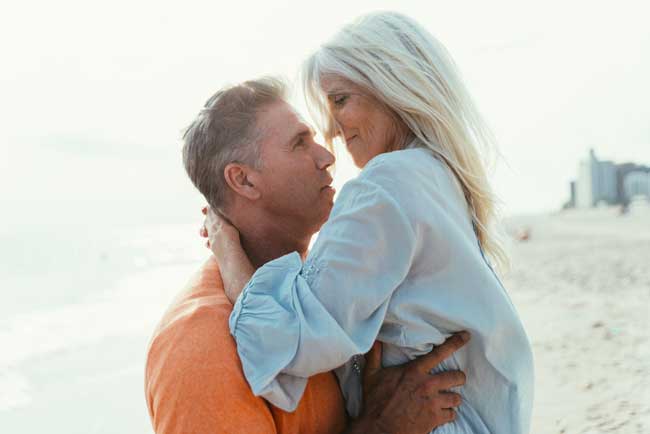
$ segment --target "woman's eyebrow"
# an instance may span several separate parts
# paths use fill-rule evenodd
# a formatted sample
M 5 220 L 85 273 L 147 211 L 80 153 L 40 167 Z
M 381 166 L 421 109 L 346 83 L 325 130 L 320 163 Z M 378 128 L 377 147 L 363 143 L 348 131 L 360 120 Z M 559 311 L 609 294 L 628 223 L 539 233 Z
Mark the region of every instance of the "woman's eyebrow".
M 327 95 L 330 96 L 335 95 L 341 93 L 345 93 L 346 91 L 346 89 L 341 87 L 335 87 L 326 91 Z

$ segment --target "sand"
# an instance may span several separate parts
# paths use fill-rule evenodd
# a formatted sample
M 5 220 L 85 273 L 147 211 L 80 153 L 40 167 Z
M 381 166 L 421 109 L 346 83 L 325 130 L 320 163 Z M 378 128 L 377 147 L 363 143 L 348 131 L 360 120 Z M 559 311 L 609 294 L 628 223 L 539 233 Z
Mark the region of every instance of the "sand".
M 513 219 L 507 223 L 511 233 L 523 227 L 530 229 L 529 241 L 513 242 L 511 249 L 513 262 L 511 271 L 504 281 L 524 321 L 534 350 L 536 370 L 536 395 L 531 434 L 618 433 L 650 433 L 650 237 L 650 210 L 639 210 L 621 217 L 615 209 L 600 209 L 591 211 L 570 211 L 553 215 Z

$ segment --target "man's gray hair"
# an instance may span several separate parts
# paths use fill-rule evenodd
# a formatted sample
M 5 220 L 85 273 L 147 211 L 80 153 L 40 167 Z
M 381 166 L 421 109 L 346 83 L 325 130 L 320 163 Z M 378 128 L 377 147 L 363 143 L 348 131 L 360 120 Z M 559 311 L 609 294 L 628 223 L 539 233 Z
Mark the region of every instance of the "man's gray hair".
M 260 79 L 247 81 L 237 85 L 227 87 L 216 92 L 206 103 L 204 107 L 183 135 L 184 144 L 182 152 L 185 169 L 192 182 L 214 209 L 222 209 L 225 204 L 227 187 L 224 175 L 224 168 L 229 164 L 235 162 L 258 168 L 262 165 L 260 156 L 259 141 L 263 133 L 257 125 L 257 113 L 266 106 L 278 101 L 285 101 L 287 96 L 287 86 L 282 80 L 272 77 L 265 77 Z

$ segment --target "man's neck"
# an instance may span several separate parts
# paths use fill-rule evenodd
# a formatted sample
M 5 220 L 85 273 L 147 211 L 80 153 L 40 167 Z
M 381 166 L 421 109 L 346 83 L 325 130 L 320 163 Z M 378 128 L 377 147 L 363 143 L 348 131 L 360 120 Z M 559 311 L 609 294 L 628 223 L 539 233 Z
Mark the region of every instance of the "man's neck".
M 284 220 L 279 219 L 273 216 L 260 215 L 256 216 L 249 214 L 239 216 L 234 223 L 239 230 L 242 246 L 254 267 L 258 268 L 272 260 L 294 251 L 298 252 L 303 260 L 306 256 L 312 234 L 301 233 L 299 225 L 294 225 Z

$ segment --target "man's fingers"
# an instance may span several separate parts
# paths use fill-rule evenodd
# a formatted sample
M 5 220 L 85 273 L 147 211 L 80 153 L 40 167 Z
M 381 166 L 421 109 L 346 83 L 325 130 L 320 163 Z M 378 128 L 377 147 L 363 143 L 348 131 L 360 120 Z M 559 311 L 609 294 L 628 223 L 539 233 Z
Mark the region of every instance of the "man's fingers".
M 440 393 L 440 400 L 442 408 L 449 409 L 461 406 L 462 398 L 460 394 L 452 392 L 444 391 Z
M 364 369 L 364 382 L 382 368 L 381 364 L 382 350 L 382 345 L 380 341 L 375 341 L 371 349 L 365 356 L 366 361 Z
M 442 409 L 441 412 L 442 419 L 444 423 L 447 423 L 455 420 L 456 416 L 456 414 L 455 410 L 451 409 Z
M 445 391 L 451 388 L 464 385 L 466 381 L 466 375 L 461 371 L 446 371 L 432 375 L 425 386 L 429 394 L 433 395 L 434 394 L 441 391 Z
M 443 343 L 435 348 L 428 354 L 416 359 L 418 368 L 423 372 L 428 372 L 433 368 L 452 355 L 456 351 L 466 344 L 470 339 L 470 333 L 462 331 L 462 332 L 456 333 L 450 337 Z

